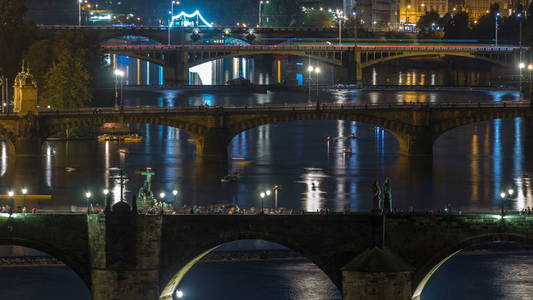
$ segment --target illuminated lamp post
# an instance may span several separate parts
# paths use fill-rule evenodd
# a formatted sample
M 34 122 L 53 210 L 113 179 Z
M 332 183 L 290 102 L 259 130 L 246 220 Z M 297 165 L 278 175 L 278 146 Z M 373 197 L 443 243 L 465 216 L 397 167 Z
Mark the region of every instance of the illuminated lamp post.
M 173 0 L 172 2 L 171 0 L 171 5 L 170 18 L 168 25 L 168 44 L 170 47 L 171 43 L 171 28 L 173 25 L 174 9 L 174 5 L 179 5 L 180 3 L 180 1 L 177 1 Z
M 317 109 L 319 109 L 320 102 L 319 99 L 319 75 L 321 71 L 322 70 L 318 67 L 316 67 L 314 71 L 315 71 L 316 75 L 316 98 L 317 96 L 316 105 Z
M 176 204 L 177 200 L 178 190 L 174 189 L 172 192 L 172 193 L 174 197 L 174 201 Z
M 84 193 L 87 203 L 87 212 L 89 215 L 90 211 L 90 200 L 92 196 L 92 193 L 90 191 L 86 191 L 85 194 Z
M 260 2 L 259 0 L 259 18 L 258 22 L 259 26 L 262 26 L 262 8 L 263 4 L 269 4 L 270 2 L 269 0 L 263 1 L 265 0 L 261 0 Z
M 8 196 L 9 200 L 8 198 L 10 208 L 9 211 L 10 216 L 13 210 L 14 200 L 14 191 L 10 190 L 9 192 L 8 190 Z
M 529 72 L 529 89 L 528 93 L 529 99 L 529 108 L 533 108 L 533 92 L 532 94 L 533 88 L 533 81 L 531 81 L 531 72 L 533 72 L 533 64 L 529 64 L 527 67 L 527 68 Z
M 505 214 L 505 202 L 506 200 L 510 200 L 513 194 L 514 194 L 514 190 L 509 188 L 507 192 L 504 191 L 500 193 L 501 201 L 501 211 L 500 213 L 502 220 Z
M 25 187 L 24 186 L 21 190 L 23 197 L 23 206 L 25 203 L 25 199 L 27 192 L 28 194 L 28 189 Z
M 124 71 L 123 71 L 119 69 L 115 69 L 114 73 L 115 77 L 115 109 L 119 109 L 119 85 L 118 87 L 119 81 L 119 77 L 120 79 L 120 106 L 123 110 L 123 78 L 125 74 Z
M 497 11 L 495 14 L 495 45 L 497 48 L 498 44 L 498 29 L 499 31 L 498 19 L 500 15 L 499 11 L 498 13 Z
M 311 102 L 311 86 L 312 78 L 312 74 L 314 70 L 314 67 L 310 65 L 307 70 L 308 70 L 309 76 L 308 80 L 309 82 L 309 89 L 308 102 Z

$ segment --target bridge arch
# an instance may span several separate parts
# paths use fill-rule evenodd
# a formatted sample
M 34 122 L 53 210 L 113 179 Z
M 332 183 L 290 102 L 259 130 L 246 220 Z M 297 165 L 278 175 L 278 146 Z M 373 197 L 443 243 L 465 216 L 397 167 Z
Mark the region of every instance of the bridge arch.
M 481 235 L 479 235 L 462 240 L 448 247 L 442 249 L 432 256 L 429 260 L 419 267 L 418 267 L 413 276 L 413 299 L 419 299 L 425 286 L 433 274 L 448 260 L 452 257 L 466 248 L 472 246 L 489 242 L 499 241 L 508 242 L 517 242 L 530 245 L 533 245 L 533 239 L 524 235 L 513 233 L 505 233 L 492 233 Z
M 79 261 L 75 259 L 68 249 L 62 249 L 52 244 L 34 239 L 31 240 L 19 237 L 12 237 L 8 238 L 0 238 L 0 246 L 20 246 L 40 251 L 45 253 L 57 259 L 62 262 L 80 278 L 88 289 L 91 290 L 91 282 L 90 271 L 86 268 L 87 262 L 83 261 Z
M 399 144 L 400 149 L 400 153 L 407 152 L 409 145 L 408 136 L 416 132 L 416 128 L 402 122 L 389 120 L 366 114 L 355 114 L 348 112 L 338 112 L 330 113 L 317 111 L 319 112 L 311 112 L 300 114 L 283 113 L 275 114 L 267 114 L 251 119 L 245 119 L 234 124 L 229 129 L 230 135 L 229 142 L 238 135 L 245 131 L 266 125 L 279 124 L 285 124 L 298 121 L 313 121 L 317 120 L 342 121 L 349 121 L 361 123 L 382 128 L 393 136 Z
M 107 116 L 104 114 L 95 113 L 95 117 L 88 116 L 88 117 L 76 119 L 76 118 L 55 122 L 47 126 L 45 135 L 47 137 L 59 132 L 78 127 L 98 127 L 105 123 L 119 123 L 126 124 L 130 123 L 145 124 L 174 127 L 182 130 L 192 137 L 204 135 L 207 130 L 204 126 L 179 119 L 180 118 L 172 119 L 167 119 L 155 117 L 150 117 L 142 116 L 142 112 L 137 116 Z
M 162 275 L 168 275 L 167 278 L 162 278 L 162 289 L 160 297 L 161 300 L 174 300 L 173 296 L 182 281 L 188 272 L 201 260 L 216 249 L 226 244 L 237 241 L 246 240 L 260 240 L 280 245 L 298 253 L 310 261 L 324 273 L 336 287 L 341 294 L 341 283 L 334 280 L 330 270 L 326 268 L 326 262 L 322 263 L 321 259 L 317 253 L 313 253 L 307 248 L 299 246 L 296 240 L 284 236 L 280 234 L 274 234 L 254 232 L 235 232 L 222 235 L 220 239 L 207 241 L 201 241 L 201 244 L 195 244 L 195 249 L 191 249 L 187 256 L 187 259 L 181 262 L 172 261 L 169 266 L 165 266 Z
M 370 57 L 370 53 L 365 54 L 361 54 L 361 67 L 366 68 L 378 64 L 394 60 L 406 58 L 423 57 L 435 57 L 433 56 L 442 57 L 447 56 L 468 58 L 471 59 L 486 62 L 497 66 L 504 67 L 508 67 L 510 61 L 506 60 L 501 60 L 495 59 L 489 56 L 484 56 L 476 55 L 471 53 L 451 52 L 421 52 L 414 51 L 412 52 L 404 52 L 392 53 L 385 56 L 381 53 L 378 58 L 374 53 L 374 57 Z
M 277 50 L 246 50 L 242 51 L 222 51 L 211 53 L 191 52 L 189 55 L 188 67 L 193 67 L 208 62 L 219 59 L 244 56 L 269 55 L 283 55 L 307 58 L 311 57 L 311 59 L 334 66 L 343 67 L 342 53 L 335 54 L 327 52 L 317 52 L 315 53 L 311 52 L 287 50 L 283 51 Z

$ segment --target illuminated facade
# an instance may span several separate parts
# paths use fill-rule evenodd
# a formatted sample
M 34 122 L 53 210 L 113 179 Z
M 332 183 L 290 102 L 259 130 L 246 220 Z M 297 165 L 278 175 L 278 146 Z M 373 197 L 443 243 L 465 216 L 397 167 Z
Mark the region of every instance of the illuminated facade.
M 466 11 L 469 15 L 471 21 L 477 20 L 483 15 L 489 13 L 490 6 L 495 3 L 499 4 L 500 9 L 500 13 L 504 16 L 509 16 L 512 12 L 512 6 L 510 1 L 504 0 L 503 1 L 499 0 L 494 1 L 484 0 L 464 0 L 464 6 Z
M 421 16 L 425 15 L 428 12 L 433 11 L 437 12 L 441 16 L 449 12 L 448 1 L 446 0 L 400 0 L 400 24 L 405 25 L 412 24 L 416 24 Z
M 352 16 L 356 16 L 358 22 L 361 26 L 370 31 L 390 31 L 397 30 L 399 23 L 399 12 L 398 2 L 395 0 L 360 0 L 354 2 L 352 5 Z

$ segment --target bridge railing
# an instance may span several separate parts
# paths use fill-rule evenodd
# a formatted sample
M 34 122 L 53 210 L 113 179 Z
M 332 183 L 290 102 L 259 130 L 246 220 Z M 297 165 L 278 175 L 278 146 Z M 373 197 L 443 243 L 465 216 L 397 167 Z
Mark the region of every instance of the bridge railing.
M 38 109 L 38 114 L 46 116 L 69 115 L 100 115 L 131 114 L 190 113 L 194 113 L 203 112 L 208 113 L 227 112 L 231 113 L 272 112 L 285 112 L 289 111 L 300 112 L 310 111 L 369 110 L 402 110 L 425 109 L 485 109 L 489 108 L 512 109 L 520 108 L 525 109 L 530 107 L 528 102 L 523 102 L 461 103 L 456 102 L 444 103 L 421 103 L 411 102 L 370 104 L 350 103 L 325 103 L 314 104 L 279 104 L 257 105 L 250 106 L 246 105 L 210 106 L 192 106 L 162 107 L 148 106 L 126 107 L 123 109 L 119 109 L 112 107 L 96 107 L 62 110 L 43 108 Z

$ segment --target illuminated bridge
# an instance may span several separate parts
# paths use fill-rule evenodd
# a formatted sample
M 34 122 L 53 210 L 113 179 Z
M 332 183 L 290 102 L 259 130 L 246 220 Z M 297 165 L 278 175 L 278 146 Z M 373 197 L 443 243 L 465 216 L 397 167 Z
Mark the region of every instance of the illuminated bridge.
M 345 300 L 400 300 L 419 299 L 425 284 L 442 263 L 464 248 L 488 241 L 515 241 L 533 245 L 533 216 L 514 215 L 468 214 L 459 215 L 443 214 L 430 215 L 422 214 L 389 215 L 363 214 L 293 215 L 160 215 L 156 216 L 138 215 L 129 208 L 114 206 L 110 213 L 89 215 L 75 214 L 26 214 L 0 215 L 0 241 L 2 245 L 18 245 L 37 249 L 57 258 L 77 273 L 91 291 L 93 300 L 125 299 L 134 300 L 173 300 L 181 282 L 189 270 L 203 257 L 224 243 L 238 240 L 257 239 L 277 243 L 298 252 L 317 266 L 342 293 Z
M 412 57 L 436 57 L 453 56 L 464 57 L 505 67 L 514 66 L 519 57 L 520 48 L 511 46 L 455 45 L 399 45 L 389 44 L 369 45 L 346 46 L 328 45 L 249 45 L 245 46 L 237 45 L 194 45 L 172 46 L 101 46 L 102 50 L 106 53 L 127 56 L 144 60 L 160 65 L 164 67 L 165 81 L 170 84 L 183 84 L 188 82 L 189 68 L 209 61 L 229 57 L 250 56 L 264 54 L 270 54 L 282 56 L 291 55 L 314 59 L 341 68 L 346 76 L 346 82 L 357 83 L 362 83 L 362 73 L 364 68 L 391 60 Z
M 320 105 L 308 105 L 232 106 L 209 108 L 201 106 L 197 107 L 157 108 L 152 107 L 128 108 L 122 111 L 111 108 L 92 108 L 63 111 L 45 110 L 27 114 L 16 114 L 0 115 L 0 138 L 4 139 L 11 155 L 40 157 L 42 140 L 59 132 L 78 127 L 97 127 L 104 123 L 135 123 L 160 125 L 178 128 L 191 136 L 195 141 L 197 158 L 221 162 L 227 162 L 227 147 L 233 137 L 244 131 L 268 124 L 307 120 L 342 120 L 359 122 L 381 127 L 393 135 L 399 143 L 401 153 L 405 155 L 432 155 L 434 142 L 445 132 L 464 125 L 496 119 L 523 117 L 533 117 L 533 110 L 526 103 L 472 104 L 413 104 L 349 105 L 324 103 Z
M 314 38 L 337 39 L 339 30 L 335 28 L 279 27 L 251 28 L 231 27 L 171 27 L 170 34 L 170 40 L 173 45 L 202 43 L 206 40 L 221 39 L 227 37 L 232 37 L 245 43 L 258 44 L 264 44 L 279 43 L 285 39 L 304 38 Z M 113 38 L 117 38 L 125 36 L 142 36 L 163 44 L 168 44 L 168 27 L 154 26 L 85 26 L 63 25 L 38 25 L 38 34 L 45 37 L 51 36 L 58 31 L 82 31 L 91 33 L 95 38 L 97 42 L 103 42 Z M 343 30 L 344 36 L 352 36 L 351 29 L 347 28 Z

